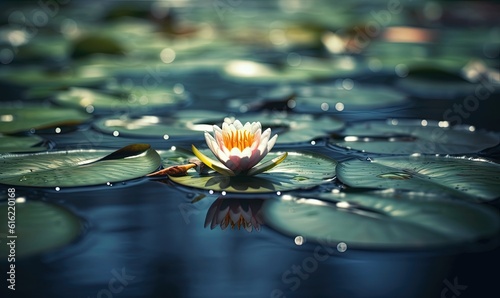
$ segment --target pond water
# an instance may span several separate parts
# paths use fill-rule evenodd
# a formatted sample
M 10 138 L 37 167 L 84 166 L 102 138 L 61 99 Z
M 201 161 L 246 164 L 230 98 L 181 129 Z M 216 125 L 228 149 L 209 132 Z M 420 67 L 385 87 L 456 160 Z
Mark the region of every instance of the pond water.
M 0 235 L 1 297 L 460 297 L 487 297 L 498 291 L 500 216 L 500 132 L 497 112 L 500 108 L 499 49 L 498 3 L 393 1 L 353 2 L 239 1 L 200 1 L 96 2 L 3 3 L 0 43 L 0 143 Z M 227 116 L 247 122 L 259 121 L 279 137 L 264 162 L 287 152 L 286 160 L 256 176 L 230 177 L 212 172 L 203 175 L 191 168 L 184 177 L 146 176 L 156 170 L 189 163 L 193 157 L 192 145 L 214 159 L 205 141 L 204 132 L 222 124 Z

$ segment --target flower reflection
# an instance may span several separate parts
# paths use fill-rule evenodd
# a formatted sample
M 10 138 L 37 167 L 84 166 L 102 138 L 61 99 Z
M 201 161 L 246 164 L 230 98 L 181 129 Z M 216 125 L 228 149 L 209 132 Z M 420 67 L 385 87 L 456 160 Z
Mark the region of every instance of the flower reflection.
M 248 122 L 243 125 L 239 120 L 225 118 L 222 129 L 216 125 L 213 126 L 214 136 L 205 131 L 205 139 L 210 149 L 220 162 L 211 159 L 204 155 L 193 145 L 192 148 L 194 154 L 206 165 L 215 171 L 225 176 L 248 175 L 255 175 L 271 169 L 283 161 L 287 157 L 287 152 L 276 158 L 261 164 L 257 165 L 269 152 L 276 142 L 277 135 L 272 136 L 270 127 L 263 132 L 260 122 Z
M 210 226 L 213 230 L 216 226 L 220 226 L 222 230 L 226 229 L 229 225 L 233 230 L 236 226 L 239 229 L 243 228 L 249 232 L 250 232 L 254 229 L 260 232 L 260 228 L 263 223 L 263 217 L 261 211 L 261 209 L 264 199 L 247 199 L 225 198 L 218 197 L 210 207 L 207 213 L 205 221 L 205 227 Z

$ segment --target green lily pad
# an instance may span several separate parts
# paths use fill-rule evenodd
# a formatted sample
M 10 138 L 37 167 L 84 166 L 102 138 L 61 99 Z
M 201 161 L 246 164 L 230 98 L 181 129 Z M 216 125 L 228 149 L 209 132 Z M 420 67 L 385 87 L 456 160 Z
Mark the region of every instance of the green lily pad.
M 367 160 L 350 160 L 342 162 L 337 166 L 336 173 L 339 180 L 351 187 L 370 188 L 388 188 L 441 193 L 464 199 L 476 201 L 489 201 L 500 197 L 500 165 L 483 160 L 435 156 L 408 156 L 406 157 L 383 157 Z
M 127 93 L 121 95 L 84 88 L 71 88 L 70 90 L 60 92 L 55 96 L 54 101 L 61 105 L 78 108 L 88 111 L 99 113 L 106 112 L 127 112 L 134 113 L 155 111 L 159 109 L 164 110 L 172 107 L 187 104 L 187 96 L 183 94 L 179 95 L 167 89 L 142 90 L 138 89 L 131 90 Z
M 499 136 L 493 133 L 474 131 L 476 130 L 468 126 L 456 126 L 449 128 L 448 122 L 444 121 L 393 119 L 386 121 L 372 121 L 357 123 L 346 128 L 342 133 L 340 138 L 330 140 L 329 144 L 351 149 L 373 153 L 406 154 L 418 153 L 427 154 L 456 154 L 475 153 L 488 148 L 498 145 L 500 142 Z
M 23 136 L 8 136 L 0 134 L 0 153 L 9 153 L 32 152 L 43 151 L 47 149 L 49 145 L 45 144 L 43 139 L 35 135 Z
M 254 83 L 262 83 L 297 82 L 301 82 L 312 79 L 324 78 L 333 76 L 352 75 L 359 70 L 354 60 L 342 61 L 349 58 L 341 58 L 337 60 L 327 60 L 308 57 L 302 57 L 297 54 L 296 61 L 291 64 L 286 62 L 282 64 L 274 64 L 264 63 L 248 60 L 231 60 L 225 63 L 222 68 L 222 74 L 226 79 Z
M 191 140 L 198 137 L 200 140 L 204 140 L 203 131 L 212 131 L 212 125 L 216 123 L 221 123 L 227 114 L 212 111 L 192 110 L 187 111 L 179 111 L 167 117 L 163 116 L 146 115 L 142 116 L 133 116 L 125 115 L 118 117 L 110 117 L 102 118 L 94 122 L 93 126 L 97 129 L 105 133 L 110 134 L 117 130 L 120 135 L 138 138 L 150 137 L 167 139 L 174 138 L 188 138 Z
M 216 191 L 222 191 L 238 193 L 248 192 L 249 193 L 262 193 L 311 188 L 330 181 L 335 175 L 335 171 L 336 161 L 325 156 L 313 153 L 305 152 L 288 152 L 288 156 L 285 160 L 275 167 L 266 172 L 253 176 L 225 176 L 212 172 L 200 175 L 194 169 L 188 170 L 187 175 L 179 177 L 169 177 L 173 181 L 184 186 Z M 170 150 L 168 151 L 160 151 L 163 161 L 163 166 L 166 167 L 173 165 L 187 163 L 190 158 L 195 158 L 194 154 L 177 150 Z M 284 153 L 283 152 L 270 152 L 260 163 L 264 163 L 283 154 Z M 212 156 L 211 150 L 201 150 L 205 155 Z
M 112 38 L 108 36 L 107 37 L 94 35 L 92 36 L 84 36 L 74 41 L 72 48 L 71 55 L 74 58 L 81 58 L 96 54 L 119 55 L 124 55 L 125 49 L 116 41 Z
M 55 90 L 59 88 L 65 88 L 71 86 L 89 86 L 102 83 L 108 74 L 96 69 L 90 69 L 87 67 L 73 67 L 73 68 L 57 70 L 47 69 L 43 67 L 35 66 L 18 67 L 4 66 L 0 70 L 0 80 L 2 80 L 24 86 L 29 86 L 31 92 L 39 93 L 44 90 Z
M 327 116 L 315 116 L 307 114 L 268 113 L 262 113 L 260 114 L 244 114 L 237 117 L 241 122 L 252 122 L 258 119 L 264 128 L 271 128 L 273 133 L 277 133 L 278 135 L 277 144 L 287 144 L 305 142 L 311 141 L 313 139 L 325 136 L 330 132 L 342 129 L 345 123 L 341 120 Z
M 0 227 L 0 237 L 2 241 L 0 248 L 0 256 L 6 261 L 9 254 L 10 248 L 7 244 L 10 240 L 15 240 L 15 257 L 16 259 L 48 252 L 59 248 L 69 244 L 77 238 L 82 233 L 82 224 L 79 218 L 68 210 L 59 206 L 37 201 L 28 201 L 23 203 L 17 202 L 14 209 L 4 202 L 0 204 L 0 217 L 4 223 Z M 9 211 L 15 211 L 15 234 L 10 234 L 7 223 L 10 216 L 14 215 Z M 13 235 L 18 238 L 6 238 Z
M 266 96 L 272 98 L 281 97 L 288 97 L 293 96 L 293 104 L 291 107 L 295 111 L 309 113 L 338 113 L 343 111 L 347 111 L 390 107 L 396 105 L 401 105 L 409 102 L 405 94 L 399 92 L 389 88 L 379 86 L 359 85 L 351 80 L 344 80 L 340 87 L 333 84 L 285 86 L 271 90 Z
M 285 234 L 293 236 L 300 235 L 306 239 L 328 245 L 335 246 L 342 242 L 346 244 L 348 249 L 403 249 L 420 250 L 474 244 L 480 241 L 497 237 L 500 230 L 500 218 L 498 212 L 487 206 L 460 201 L 443 199 L 436 196 L 411 193 L 385 192 L 373 192 L 353 193 L 344 192 L 323 194 L 316 197 L 294 197 L 285 195 L 279 200 L 266 200 L 262 210 L 267 225 Z
M 70 125 L 77 125 L 91 118 L 91 116 L 85 113 L 80 112 L 73 109 L 45 106 L 28 106 L 24 107 L 2 107 L 0 114 L 0 133 L 11 133 L 28 131 L 32 129 L 42 129 Z
M 41 187 L 68 187 L 94 185 L 118 182 L 141 177 L 157 169 L 161 162 L 160 155 L 147 144 L 132 144 L 116 151 L 106 150 L 81 150 L 61 151 L 31 154 L 13 154 L 0 156 L 0 162 L 2 166 L 0 172 L 0 184 Z
M 478 85 L 469 81 L 460 74 L 461 69 L 457 67 L 454 71 L 450 71 L 433 66 L 427 67 L 414 67 L 410 69 L 407 77 L 401 78 L 395 82 L 396 87 L 408 93 L 421 98 L 438 99 L 454 99 L 458 97 L 473 94 Z

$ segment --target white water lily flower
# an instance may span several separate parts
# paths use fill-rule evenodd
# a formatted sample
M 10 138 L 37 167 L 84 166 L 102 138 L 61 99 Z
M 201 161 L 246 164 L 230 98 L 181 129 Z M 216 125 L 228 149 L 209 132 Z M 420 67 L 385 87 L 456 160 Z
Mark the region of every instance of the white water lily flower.
M 248 122 L 243 125 L 239 120 L 233 120 L 229 118 L 225 118 L 222 129 L 216 125 L 213 126 L 214 137 L 209 132 L 205 132 L 205 139 L 210 149 L 220 162 L 211 159 L 204 155 L 193 145 L 192 148 L 193 152 L 205 165 L 222 174 L 231 176 L 240 175 L 256 175 L 272 168 L 283 161 L 286 157 L 287 153 L 261 164 L 257 165 L 268 153 L 274 145 L 278 135 L 271 136 L 271 129 L 269 128 L 262 132 L 262 128 L 260 122 Z

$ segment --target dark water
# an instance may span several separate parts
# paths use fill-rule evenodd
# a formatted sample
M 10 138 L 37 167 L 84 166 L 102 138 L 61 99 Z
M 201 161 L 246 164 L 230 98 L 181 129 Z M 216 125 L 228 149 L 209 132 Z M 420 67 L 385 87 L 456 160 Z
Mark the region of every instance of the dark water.
M 493 297 L 499 292 L 498 277 L 500 273 L 500 248 L 480 245 L 469 248 L 413 251 L 348 249 L 342 253 L 334 246 L 309 242 L 302 245 L 294 244 L 295 236 L 285 235 L 270 228 L 263 222 L 259 231 L 204 227 L 208 210 L 219 196 L 177 185 L 167 179 L 141 178 L 108 186 L 82 187 L 60 191 L 40 188 L 16 187 L 17 194 L 29 200 L 47 202 L 65 207 L 82 219 L 82 234 L 69 245 L 43 254 L 16 260 L 16 292 L 8 290 L 4 272 L 0 280 L 0 297 L 332 297 Z M 465 117 L 452 110 L 457 105 L 463 105 L 468 93 L 453 93 L 454 87 L 443 89 L 452 97 L 428 95 L 425 88 L 415 87 L 414 93 L 404 90 L 409 100 L 401 105 L 349 110 L 334 115 L 350 124 L 359 121 L 398 118 L 441 120 L 450 109 L 456 124 L 474 125 L 477 130 L 499 131 L 498 114 L 500 107 L 499 85 L 494 85 L 493 92 Z M 231 99 L 257 97 L 280 83 L 230 80 L 212 71 L 195 69 L 186 72 L 164 71 L 169 86 L 180 82 L 191 95 L 191 102 L 181 110 L 200 110 L 235 113 L 230 106 Z M 38 131 L 39 135 L 50 141 L 54 150 L 76 148 L 118 148 L 133 143 L 150 143 L 154 149 L 189 148 L 191 140 L 115 137 L 101 133 L 87 123 L 60 134 Z M 419 24 L 432 26 L 444 32 L 498 31 L 500 24 L 488 14 L 489 3 L 479 7 L 476 17 L 460 19 L 461 8 L 448 3 L 442 3 L 443 24 Z M 350 152 L 327 145 L 328 137 L 320 137 L 313 146 L 308 142 L 291 145 L 275 145 L 277 149 L 303 149 L 324 154 L 339 161 L 355 158 L 366 158 L 370 154 Z M 356 84 L 372 84 L 403 90 L 397 83 L 401 78 L 392 71 L 371 72 L 363 71 L 339 77 L 353 79 Z M 2 101 L 22 99 L 27 87 L 1 82 Z M 251 54 L 240 54 L 247 59 L 277 61 L 285 51 L 271 50 L 263 55 L 253 48 Z M 236 19 L 243 8 L 254 5 L 241 1 L 226 1 L 225 15 Z M 472 57 L 479 56 L 483 58 L 482 45 L 469 44 L 465 40 L 460 51 Z M 471 154 L 499 162 L 500 150 L 498 146 Z M 425 48 L 433 55 L 446 57 L 446 40 Z M 245 194 L 239 197 L 243 206 L 248 199 L 271 200 L 278 198 L 275 194 L 254 195 Z M 116 79 L 142 82 L 143 72 L 119 74 Z M 295 50 L 302 54 L 325 55 L 326 50 L 304 47 Z M 370 4 L 349 5 L 343 2 L 339 6 L 370 13 Z M 368 63 L 364 55 L 377 55 L 376 50 L 366 53 L 349 53 L 363 65 Z M 326 78 L 308 81 L 312 86 L 326 82 L 334 82 L 340 78 L 334 74 Z M 264 106 L 260 110 L 282 111 L 287 105 L 278 101 L 273 105 Z M 420 3 L 411 8 L 406 6 L 407 16 L 418 15 L 425 5 Z M 207 15 L 217 13 L 218 0 L 206 5 Z M 27 58 L 11 62 L 16 68 L 33 62 Z M 261 10 L 276 9 L 277 3 L 259 5 Z M 444 86 L 449 78 L 439 74 L 436 80 Z M 2 273 L 9 269 L 5 257 L 0 262 Z M 224 52 L 206 52 L 207 57 L 224 56 Z M 498 53 L 489 62 L 498 70 Z M 385 1 L 378 1 L 373 10 L 385 6 Z M 493 38 L 492 43 L 498 52 L 499 40 Z M 179 17 L 193 12 L 179 9 Z M 9 186 L 1 185 L 2 199 Z M 313 5 L 303 11 L 318 11 L 318 7 Z M 192 203 L 202 192 L 206 197 Z M 90 11 L 80 11 L 84 20 Z M 335 3 L 321 3 L 317 5 L 335 6 Z M 460 75 L 456 74 L 451 80 L 456 83 Z M 498 200 L 490 204 L 498 210 Z M 79 14 L 72 10 L 70 14 L 77 18 Z M 333 181 L 332 186 L 338 186 L 341 182 Z M 218 25 L 231 27 L 227 22 Z M 249 24 L 259 19 L 251 18 Z M 416 17 L 408 25 L 420 19 Z M 125 6 L 126 1 L 117 1 Z M 55 63 L 50 59 L 44 63 Z

